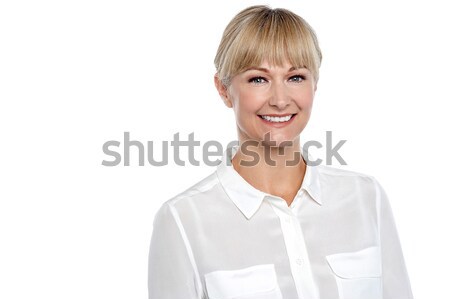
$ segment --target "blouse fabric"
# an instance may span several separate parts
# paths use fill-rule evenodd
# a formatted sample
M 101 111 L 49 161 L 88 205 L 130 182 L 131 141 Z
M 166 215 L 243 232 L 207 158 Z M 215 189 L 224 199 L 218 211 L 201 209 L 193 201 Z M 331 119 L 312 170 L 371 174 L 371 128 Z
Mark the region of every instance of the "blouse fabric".
M 149 299 L 359 299 L 413 299 L 411 288 L 393 216 L 386 192 L 377 180 L 370 175 L 323 165 L 314 166 L 310 165 L 314 158 L 309 154 L 302 184 L 290 206 L 280 197 L 263 192 L 250 185 L 232 166 L 231 161 L 237 150 L 235 145 L 224 151 L 222 160 L 214 172 L 186 190 L 163 203 L 154 218 L 148 266 L 148 283 Z

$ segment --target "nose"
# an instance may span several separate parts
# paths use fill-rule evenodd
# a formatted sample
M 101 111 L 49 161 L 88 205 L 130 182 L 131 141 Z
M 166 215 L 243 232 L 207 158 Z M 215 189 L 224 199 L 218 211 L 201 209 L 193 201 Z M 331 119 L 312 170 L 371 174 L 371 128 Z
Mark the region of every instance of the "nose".
M 270 95 L 269 104 L 272 106 L 276 106 L 279 110 L 283 110 L 289 105 L 290 99 L 286 90 L 286 86 L 281 82 L 273 81 L 271 85 L 270 91 Z

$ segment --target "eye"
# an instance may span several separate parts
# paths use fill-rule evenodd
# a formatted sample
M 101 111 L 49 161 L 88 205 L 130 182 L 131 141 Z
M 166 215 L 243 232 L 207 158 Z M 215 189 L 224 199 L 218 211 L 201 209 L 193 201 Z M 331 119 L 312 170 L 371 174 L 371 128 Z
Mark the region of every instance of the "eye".
M 301 75 L 295 75 L 291 77 L 288 79 L 294 82 L 301 82 L 305 80 L 305 76 Z
M 256 77 L 253 77 L 248 80 L 249 83 L 253 83 L 258 84 L 265 83 L 263 82 L 267 80 L 266 79 L 260 76 Z

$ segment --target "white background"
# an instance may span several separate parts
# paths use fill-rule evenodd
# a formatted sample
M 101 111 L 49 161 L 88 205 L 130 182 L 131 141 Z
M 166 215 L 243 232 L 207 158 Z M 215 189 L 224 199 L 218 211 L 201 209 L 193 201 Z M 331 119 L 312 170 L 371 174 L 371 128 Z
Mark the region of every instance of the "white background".
M 137 152 L 130 166 L 104 167 L 101 160 L 112 160 L 102 152 L 102 144 L 109 140 L 123 141 L 124 131 L 130 132 L 131 138 L 143 142 L 154 141 L 155 151 L 160 152 L 163 139 L 170 141 L 177 132 L 184 141 L 192 131 L 202 146 L 207 140 L 218 140 L 224 145 L 237 138 L 233 112 L 221 102 L 213 83 L 215 53 L 225 26 L 238 11 L 252 4 L 267 4 L 290 9 L 306 19 L 316 31 L 324 56 L 312 116 L 302 136 L 302 144 L 310 139 L 325 143 L 325 131 L 332 131 L 334 143 L 342 139 L 348 140 L 340 152 L 348 165 L 340 166 L 335 159 L 331 165 L 374 175 L 386 189 L 393 208 L 414 293 L 416 298 L 449 298 L 448 273 L 449 182 L 448 127 L 450 50 L 449 37 L 450 19 L 442 1 L 339 1 L 171 1 L 3 1 L 0 5 L 0 173 L 0 298 L 147 298 L 147 258 L 154 214 L 161 204 L 214 171 L 214 166 L 176 166 L 171 159 L 167 167 L 137 166 Z M 324 158 L 324 150 L 317 150 L 313 155 Z M 201 158 L 200 146 L 194 151 L 197 159 Z M 182 149 L 182 156 L 187 160 L 187 151 Z

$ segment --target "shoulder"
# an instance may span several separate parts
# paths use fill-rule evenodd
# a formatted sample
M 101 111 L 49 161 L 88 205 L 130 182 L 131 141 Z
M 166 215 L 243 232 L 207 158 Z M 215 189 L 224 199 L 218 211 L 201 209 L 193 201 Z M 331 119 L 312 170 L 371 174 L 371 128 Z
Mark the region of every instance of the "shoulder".
M 215 171 L 198 181 L 194 183 L 190 186 L 181 192 L 171 197 L 164 202 L 163 203 L 157 212 L 157 216 L 159 215 L 164 216 L 162 215 L 172 214 L 182 206 L 192 204 L 199 198 L 205 195 L 209 195 L 214 192 L 215 187 L 218 185 L 219 181 L 217 175 Z
M 346 189 L 350 189 L 354 191 L 360 191 L 369 192 L 373 194 L 376 194 L 381 186 L 375 176 L 371 174 L 357 171 L 349 169 L 338 168 L 333 166 L 325 165 L 318 165 L 317 168 L 320 177 L 320 181 L 323 187 L 329 186 L 332 188 Z
M 321 165 L 323 164 L 316 166 L 319 173 L 325 178 L 333 179 L 340 180 L 338 179 L 345 180 L 359 180 L 372 181 L 372 183 L 375 179 L 376 178 L 372 175 L 367 173 L 355 171 L 355 170 L 339 168 L 333 166 L 325 165 Z

